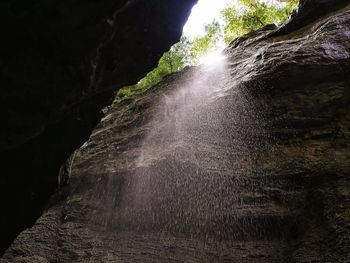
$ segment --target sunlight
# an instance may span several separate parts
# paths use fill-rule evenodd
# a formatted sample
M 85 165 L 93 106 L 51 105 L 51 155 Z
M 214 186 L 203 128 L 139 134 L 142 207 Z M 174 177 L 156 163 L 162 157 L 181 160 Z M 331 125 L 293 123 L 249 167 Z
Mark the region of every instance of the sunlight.
M 183 29 L 183 34 L 190 38 L 194 38 L 204 33 L 204 26 L 211 22 L 215 19 L 219 20 L 220 12 L 224 9 L 226 5 L 233 2 L 233 0 L 199 0 L 197 4 L 193 8 L 190 16 L 188 20 Z
M 209 66 L 211 66 L 216 65 L 221 62 L 225 59 L 225 57 L 222 52 L 223 50 L 223 48 L 221 48 L 219 49 L 213 50 L 204 55 L 199 61 L 199 64 L 203 64 Z
M 182 70 L 187 66 L 205 65 L 218 66 L 224 62 L 222 52 L 233 39 L 243 34 L 257 29 L 263 24 L 274 23 L 279 24 L 281 20 L 285 21 L 289 12 L 278 12 L 280 8 L 287 8 L 289 1 L 295 2 L 297 0 L 251 0 L 247 1 L 239 0 L 199 0 L 192 10 L 188 20 L 183 29 L 183 34 L 177 43 L 172 46 L 169 51 L 165 52 L 158 62 L 158 66 L 150 72 L 134 85 L 127 86 L 119 90 L 115 99 L 115 103 L 134 98 L 137 95 L 159 83 L 165 76 Z M 261 3 L 264 3 L 265 7 L 259 9 Z M 235 22 L 231 25 L 231 21 Z M 281 13 L 286 14 L 281 16 Z M 241 19 L 245 17 L 248 19 Z
M 221 11 L 228 5 L 235 5 L 239 10 L 241 6 L 238 0 L 199 0 L 197 4 L 193 8 L 190 16 L 188 20 L 183 29 L 183 34 L 188 37 L 192 39 L 199 36 L 204 34 L 204 25 L 211 23 L 215 18 L 218 22 L 222 23 L 220 16 Z M 271 5 L 277 6 L 281 8 L 285 6 L 286 2 L 282 0 L 258 0 L 261 2 Z
M 211 23 L 215 20 L 224 27 L 225 22 L 223 21 L 223 17 L 221 14 L 224 9 L 229 6 L 234 6 L 237 11 L 244 12 L 246 8 L 240 2 L 240 0 L 199 0 L 197 4 L 193 7 L 190 15 L 188 20 L 183 29 L 183 35 L 191 40 L 198 39 L 206 34 L 205 30 L 205 26 Z M 225 42 L 223 37 L 219 37 L 218 41 L 214 47 L 213 47 L 199 58 L 198 64 L 211 64 L 215 63 L 221 59 L 222 57 L 221 53 L 226 46 Z M 282 8 L 286 6 L 286 0 L 257 0 L 261 3 L 265 3 L 267 5 Z

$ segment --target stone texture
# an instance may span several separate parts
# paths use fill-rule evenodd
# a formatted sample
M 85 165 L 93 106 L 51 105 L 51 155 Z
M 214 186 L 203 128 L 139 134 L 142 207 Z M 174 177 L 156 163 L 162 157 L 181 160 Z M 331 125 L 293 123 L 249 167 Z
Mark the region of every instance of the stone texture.
M 0 51 L 0 79 L 1 85 L 0 110 L 0 149 L 1 171 L 0 183 L 2 187 L 0 196 L 2 211 L 0 218 L 0 254 L 20 231 L 31 225 L 40 214 L 44 205 L 57 186 L 57 175 L 60 167 L 72 152 L 87 140 L 92 130 L 103 115 L 100 110 L 111 103 L 118 88 L 128 84 L 133 84 L 155 67 L 161 55 L 180 38 L 183 26 L 196 0 L 129 0 L 113 0 L 93 1 L 73 0 L 65 1 L 49 0 L 29 1 L 5 0 L 0 3 L 0 26 L 3 36 Z
M 112 107 L 96 128 L 88 141 L 72 157 L 70 177 L 70 184 L 54 195 L 48 208 L 33 227 L 21 233 L 2 258 L 0 262 L 261 262 L 350 262 L 350 178 L 350 108 L 350 6 L 339 6 L 339 9 L 322 16 L 291 32 L 279 33 L 281 29 L 270 26 L 234 41 L 225 52 L 227 59 L 218 66 L 191 68 L 169 76 L 158 85 L 132 101 L 126 101 Z

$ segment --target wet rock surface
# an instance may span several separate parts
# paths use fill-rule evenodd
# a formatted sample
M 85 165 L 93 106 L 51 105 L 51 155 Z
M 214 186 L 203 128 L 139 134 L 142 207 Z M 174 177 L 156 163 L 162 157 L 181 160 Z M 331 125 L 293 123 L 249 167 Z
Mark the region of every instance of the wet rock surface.
M 2 258 L 0 262 L 275 262 L 350 262 L 350 175 L 350 7 L 343 6 L 295 31 L 284 34 L 274 34 L 281 29 L 268 27 L 237 40 L 225 52 L 226 59 L 219 64 L 197 68 L 188 68 L 179 73 L 169 76 L 158 85 L 132 101 L 125 101 L 112 107 L 96 128 L 87 143 L 75 152 L 69 165 L 70 184 L 52 197 L 51 205 L 33 227 L 21 233 Z
M 161 55 L 179 40 L 182 28 L 196 0 L 155 0 L 145 1 L 141 0 L 65 1 L 49 0 L 29 1 L 5 0 L 0 2 L 0 26 L 4 36 L 0 45 L 0 79 L 1 83 L 0 112 L 1 131 L 0 150 L 1 169 L 0 184 L 2 188 L 0 196 L 2 210 L 0 218 L 0 254 L 7 248 L 18 233 L 34 223 L 41 213 L 43 207 L 57 186 L 57 177 L 60 167 L 74 150 L 81 146 L 89 137 L 93 129 L 98 123 L 103 115 L 101 110 L 113 101 L 117 89 L 125 85 L 134 84 L 156 66 Z

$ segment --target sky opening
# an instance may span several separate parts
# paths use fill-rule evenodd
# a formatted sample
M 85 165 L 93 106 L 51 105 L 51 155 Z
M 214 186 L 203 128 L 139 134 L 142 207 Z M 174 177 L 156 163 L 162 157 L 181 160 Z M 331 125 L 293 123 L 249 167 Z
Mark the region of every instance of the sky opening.
M 222 23 L 220 14 L 223 9 L 228 5 L 236 5 L 239 9 L 239 0 L 199 0 L 198 2 L 192 9 L 190 16 L 183 29 L 183 35 L 188 37 L 192 39 L 196 37 L 204 34 L 204 25 L 211 23 L 214 19 Z M 282 7 L 285 5 L 285 1 L 281 0 L 260 0 L 260 2 L 264 2 L 268 4 Z
M 224 9 L 226 5 L 233 2 L 232 0 L 200 0 L 193 8 L 190 16 L 188 20 L 183 29 L 183 34 L 190 38 L 194 38 L 204 33 L 204 26 L 211 22 L 215 19 L 220 21 L 220 12 Z

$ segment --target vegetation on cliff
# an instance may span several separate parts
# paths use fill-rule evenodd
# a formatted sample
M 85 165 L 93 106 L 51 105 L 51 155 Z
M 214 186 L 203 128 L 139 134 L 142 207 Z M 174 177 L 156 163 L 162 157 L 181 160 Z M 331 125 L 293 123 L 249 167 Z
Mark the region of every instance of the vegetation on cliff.
M 171 47 L 169 51 L 165 52 L 159 61 L 158 66 L 136 84 L 122 88 L 118 92 L 115 101 L 117 103 L 126 99 L 132 99 L 138 94 L 152 87 L 161 81 L 165 76 L 178 71 L 182 69 L 186 66 L 201 64 L 201 58 L 210 52 L 228 44 L 236 38 L 269 24 L 274 24 L 278 25 L 286 21 L 291 13 L 297 6 L 299 0 L 287 0 L 284 4 L 279 1 L 255 0 L 231 0 L 231 4 L 226 7 L 221 13 L 221 17 L 204 26 L 204 34 L 193 39 L 183 36 L 178 43 Z

